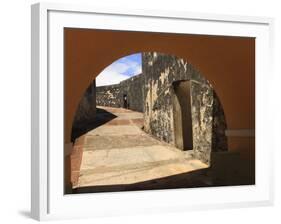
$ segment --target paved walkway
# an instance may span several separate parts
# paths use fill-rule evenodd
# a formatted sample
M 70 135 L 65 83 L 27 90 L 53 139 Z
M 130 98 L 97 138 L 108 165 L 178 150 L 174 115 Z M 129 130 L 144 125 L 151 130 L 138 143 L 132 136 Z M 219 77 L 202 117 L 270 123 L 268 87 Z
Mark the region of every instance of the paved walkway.
M 192 171 L 203 169 L 208 166 L 198 160 L 188 158 L 186 153 L 166 143 L 160 141 L 143 132 L 141 128 L 143 123 L 143 114 L 122 108 L 98 107 L 102 112 L 97 115 L 97 119 L 105 119 L 110 116 L 114 118 L 101 125 L 94 129 L 86 133 L 83 137 L 82 159 L 78 174 L 79 176 L 74 188 L 81 189 L 89 187 L 108 186 L 124 186 L 132 184 L 143 183 L 152 180 L 161 180 L 164 178 L 181 174 L 186 174 Z

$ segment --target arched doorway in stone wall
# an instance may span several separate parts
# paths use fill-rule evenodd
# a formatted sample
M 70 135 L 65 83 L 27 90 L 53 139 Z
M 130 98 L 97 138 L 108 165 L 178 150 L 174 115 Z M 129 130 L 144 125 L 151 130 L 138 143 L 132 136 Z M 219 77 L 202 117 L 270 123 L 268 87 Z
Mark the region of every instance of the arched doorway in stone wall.
M 193 137 L 192 122 L 191 99 L 191 92 L 190 94 L 191 88 L 190 84 L 191 85 L 190 81 L 186 80 L 178 80 L 180 81 L 175 81 L 171 84 L 173 84 L 174 97 L 173 98 L 173 112 L 174 134 L 175 144 L 177 148 L 184 150 L 192 150 L 193 148 Z
M 153 52 L 142 52 L 142 72 L 134 76 L 115 84 L 96 87 L 95 79 L 89 86 L 81 100 L 77 109 L 72 129 L 72 139 L 76 153 L 72 167 L 77 168 L 73 171 L 72 180 L 75 184 L 77 193 L 88 192 L 124 190 L 147 189 L 169 188 L 178 188 L 174 186 L 164 186 L 165 181 L 156 187 L 148 181 L 153 180 L 153 175 L 147 178 L 142 177 L 137 181 L 124 184 L 117 180 L 106 185 L 106 181 L 95 185 L 91 185 L 98 178 L 88 173 L 102 170 L 91 163 L 92 154 L 97 158 L 104 148 L 109 147 L 107 153 L 120 151 L 121 154 L 115 155 L 119 160 L 122 155 L 120 148 L 126 149 L 135 147 L 138 160 L 144 152 L 137 151 L 142 147 L 147 151 L 149 147 L 154 149 L 154 153 L 159 151 L 159 157 L 166 158 L 161 149 L 173 146 L 179 150 L 188 151 L 182 159 L 195 160 L 207 165 L 191 171 L 205 169 L 211 165 L 211 152 L 227 151 L 227 139 L 225 135 L 226 123 L 222 106 L 211 84 L 188 62 L 175 56 L 163 53 Z M 142 163 L 142 169 L 144 169 L 155 162 L 150 161 Z M 81 163 L 84 163 L 84 168 L 93 166 L 92 169 L 80 172 Z M 79 176 L 86 176 L 90 176 L 79 184 Z M 185 187 L 195 187 L 199 183 L 188 183 Z M 155 163 L 166 163 L 170 158 L 157 161 Z M 155 179 L 164 178 L 176 175 L 172 173 Z M 125 164 L 130 169 L 139 165 Z M 131 118 L 121 119 L 124 114 Z M 123 158 L 128 161 L 137 158 Z M 82 159 L 83 155 L 89 155 L 88 158 Z M 124 106 L 124 96 L 126 96 L 126 106 Z M 181 154 L 174 149 L 175 155 Z M 124 137 L 132 139 L 127 142 Z M 110 125 L 108 129 L 101 128 Z M 109 143 L 116 141 L 115 145 Z M 203 181 L 199 186 L 204 186 Z M 178 187 L 183 187 L 182 182 Z M 125 136 L 121 136 L 122 130 Z M 125 175 L 127 180 L 131 178 Z M 157 157 L 157 153 L 152 155 Z M 96 130 L 100 130 L 99 134 Z
M 187 150 L 196 158 L 209 165 L 212 151 L 227 151 L 227 139 L 225 135 L 226 123 L 223 108 L 215 91 L 210 83 L 192 64 L 185 60 L 176 56 L 168 54 L 155 52 L 145 52 L 143 55 L 143 74 L 147 76 L 145 86 L 146 107 L 145 126 L 146 131 L 164 141 L 175 145 L 182 150 Z

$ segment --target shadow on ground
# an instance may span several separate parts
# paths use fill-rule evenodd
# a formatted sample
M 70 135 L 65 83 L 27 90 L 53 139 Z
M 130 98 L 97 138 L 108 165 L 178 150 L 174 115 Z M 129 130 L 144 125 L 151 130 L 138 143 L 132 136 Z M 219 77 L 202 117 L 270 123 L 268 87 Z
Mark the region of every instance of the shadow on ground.
M 210 168 L 201 169 L 193 171 L 179 174 L 161 178 L 145 181 L 132 184 L 107 185 L 81 187 L 73 189 L 73 193 L 86 193 L 109 192 L 127 191 L 150 190 L 171 189 L 205 187 L 224 186 L 230 185 L 232 186 L 243 185 L 250 185 L 254 183 L 250 183 L 241 181 L 235 182 L 230 184 L 229 182 L 225 183 L 221 182 L 219 183 L 213 182 L 210 173 Z
M 94 129 L 112 120 L 117 117 L 117 116 L 105 110 L 100 108 L 96 108 L 96 115 L 95 119 L 91 120 L 87 119 L 81 120 L 75 125 L 72 126 L 76 127 L 72 129 L 71 140 L 74 142 L 75 139 L 80 137 L 81 136 Z

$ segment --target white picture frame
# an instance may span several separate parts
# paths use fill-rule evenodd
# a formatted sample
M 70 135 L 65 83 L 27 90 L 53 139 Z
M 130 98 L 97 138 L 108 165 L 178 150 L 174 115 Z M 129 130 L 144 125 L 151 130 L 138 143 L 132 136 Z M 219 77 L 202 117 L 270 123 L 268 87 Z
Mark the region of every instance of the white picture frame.
M 103 9 L 90 6 L 83 6 L 43 3 L 32 5 L 32 141 L 32 165 L 31 174 L 32 178 L 31 189 L 32 194 L 31 203 L 31 211 L 32 217 L 38 220 L 107 216 L 143 213 L 183 211 L 195 209 L 256 206 L 273 204 L 273 149 L 269 133 L 265 131 L 270 121 L 269 111 L 265 107 L 270 86 L 269 76 L 273 76 L 272 68 L 273 28 L 273 19 L 269 18 L 241 16 L 222 15 L 182 12 L 116 9 Z M 252 186 L 221 187 L 151 191 L 107 193 L 74 195 L 63 195 L 63 150 L 54 150 L 61 146 L 63 133 L 60 132 L 63 121 L 63 115 L 61 106 L 63 98 L 63 53 L 62 49 L 63 44 L 62 31 L 64 27 L 99 28 L 106 29 L 152 31 L 180 32 L 178 22 L 182 24 L 188 23 L 190 33 L 197 34 L 246 36 L 256 37 L 256 148 L 257 152 L 256 159 L 256 185 Z M 146 26 L 142 22 L 145 18 L 154 22 L 155 26 Z M 186 29 L 181 32 L 187 33 Z

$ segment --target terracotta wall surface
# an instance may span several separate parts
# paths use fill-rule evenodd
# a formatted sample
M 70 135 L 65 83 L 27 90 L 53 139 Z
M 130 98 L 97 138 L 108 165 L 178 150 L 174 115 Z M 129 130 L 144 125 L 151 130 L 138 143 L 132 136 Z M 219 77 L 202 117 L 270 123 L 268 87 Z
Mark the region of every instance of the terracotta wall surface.
M 65 143 L 69 143 L 71 134 L 72 123 L 78 104 L 86 89 L 95 78 L 103 69 L 116 60 L 127 55 L 139 52 L 155 51 L 175 55 L 186 60 L 199 70 L 210 82 L 213 86 L 223 106 L 225 114 L 228 129 L 255 129 L 255 38 L 196 35 L 140 32 L 120 31 L 115 31 L 87 29 L 65 28 L 64 33 L 65 44 L 64 48 L 65 84 Z M 234 144 L 240 148 L 249 147 L 242 144 Z

